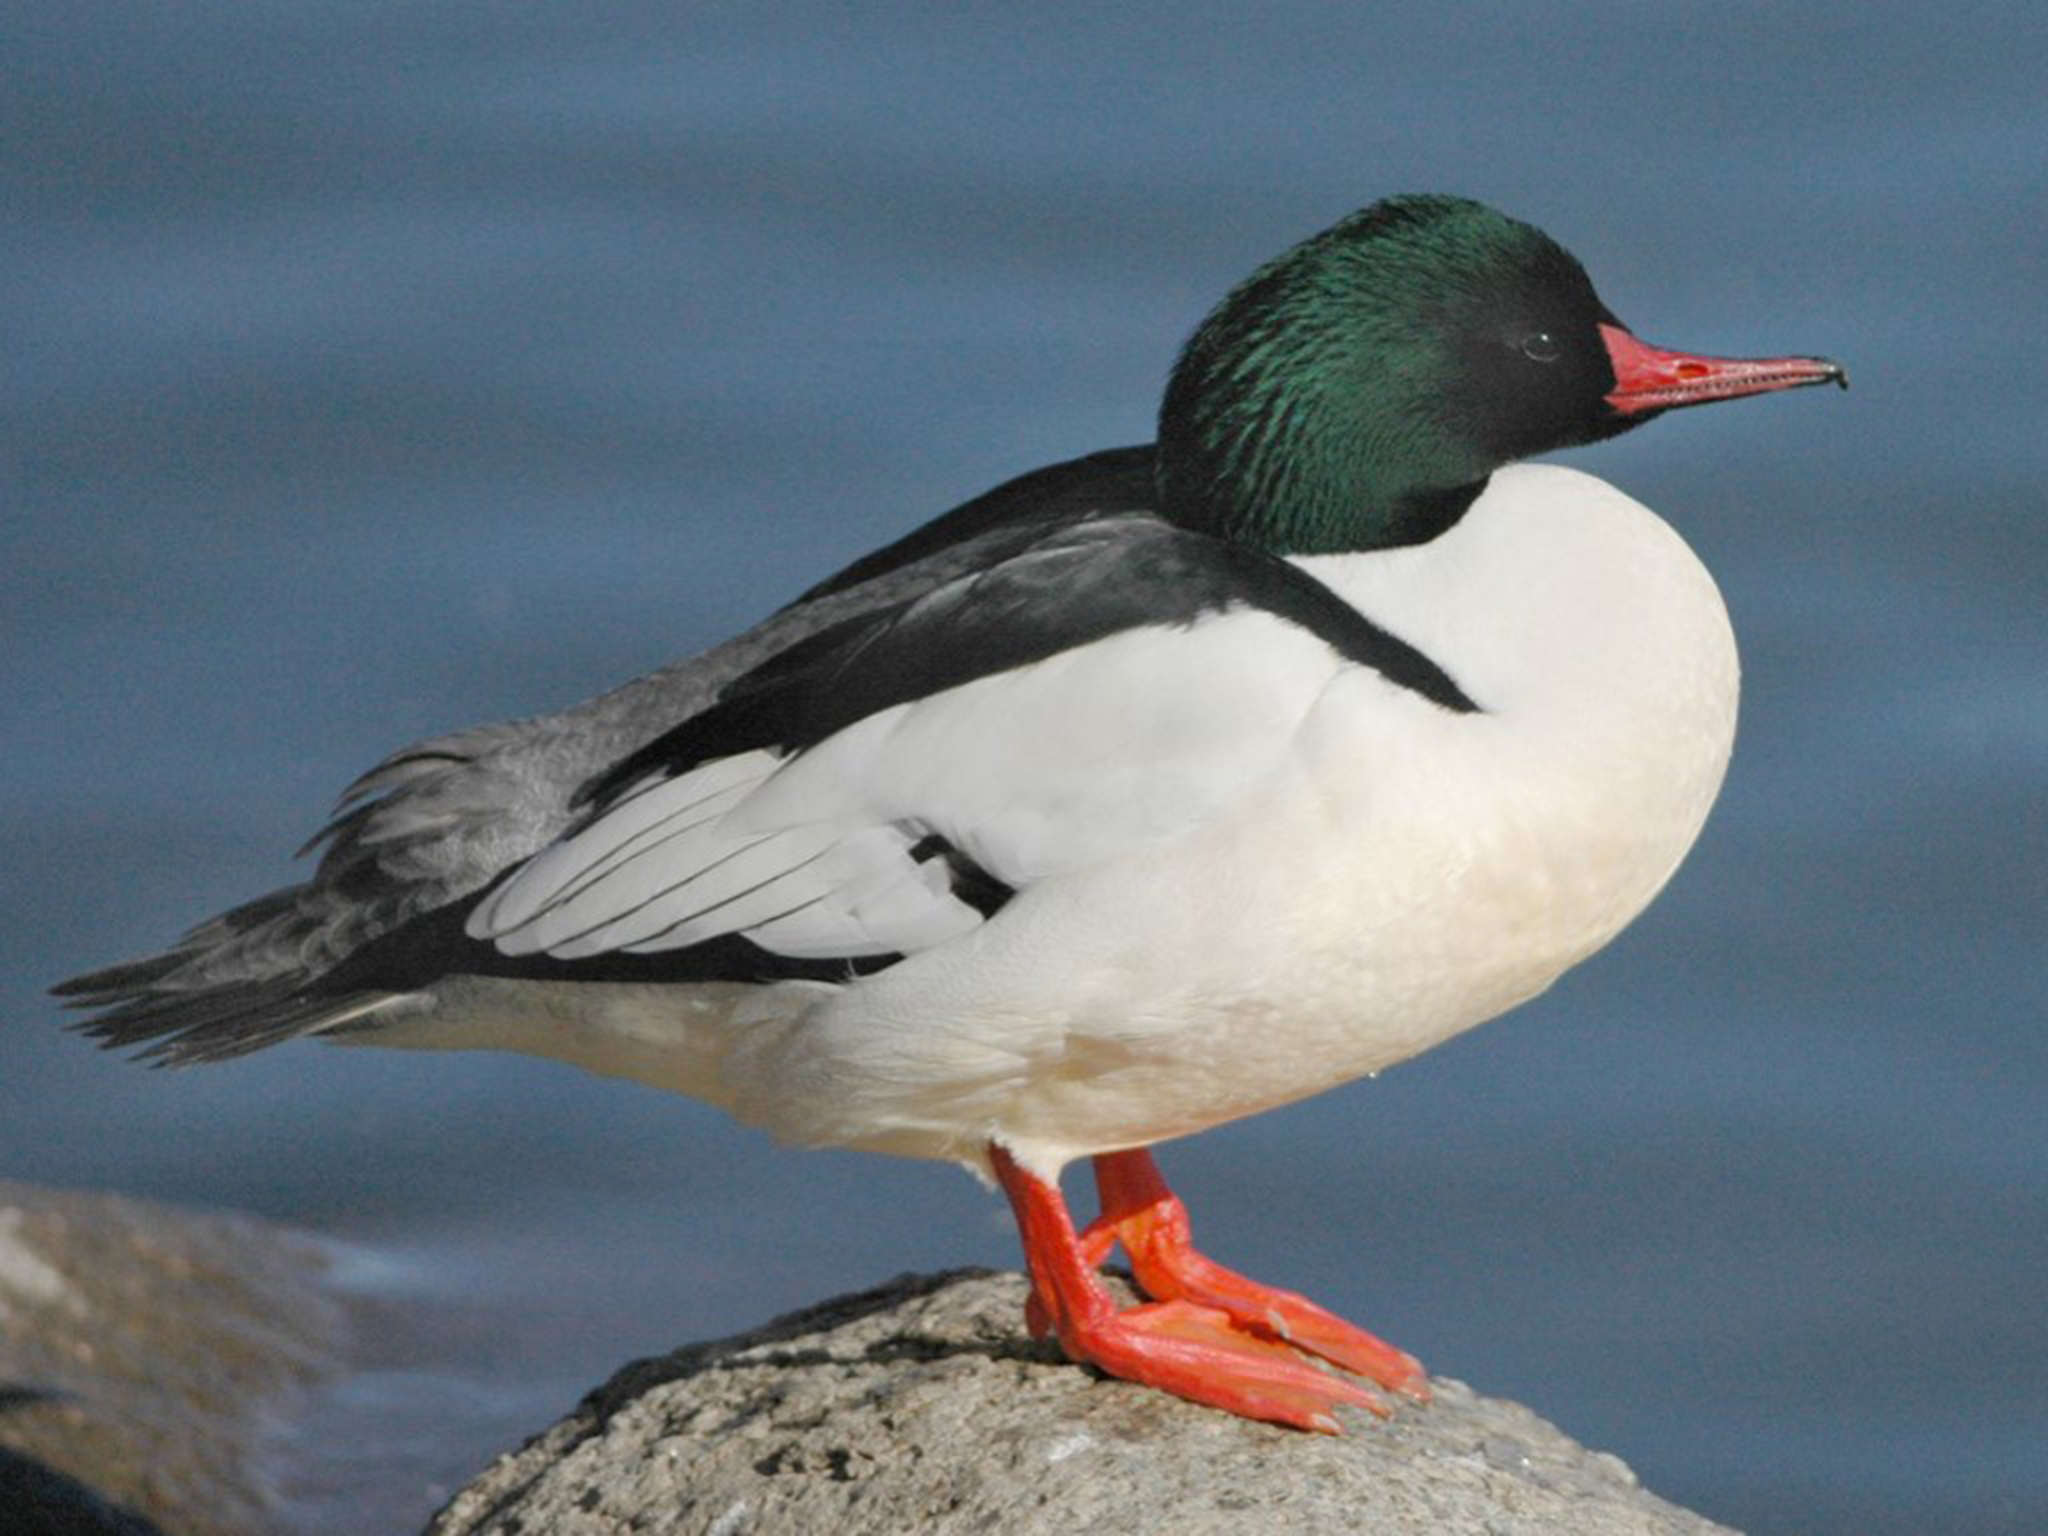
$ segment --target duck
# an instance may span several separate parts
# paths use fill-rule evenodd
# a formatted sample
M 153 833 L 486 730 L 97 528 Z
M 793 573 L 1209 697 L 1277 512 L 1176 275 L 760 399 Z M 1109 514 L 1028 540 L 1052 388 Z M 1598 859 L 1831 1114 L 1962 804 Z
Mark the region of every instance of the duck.
M 1002 1191 L 1014 1212 L 1028 1272 L 1027 1331 L 1104 1374 L 1248 1418 L 1334 1434 L 1342 1411 L 1428 1397 L 1428 1375 L 1413 1356 L 1297 1294 L 1236 1273 L 1202 1253 L 1151 1148 L 1375 1074 L 1519 1005 L 1614 938 L 1665 885 L 1698 836 L 1730 762 L 1740 682 L 1730 621 L 1713 579 L 1670 525 L 1618 489 L 1579 470 L 1525 460 L 1627 432 L 1674 409 L 1848 380 L 1826 357 L 1720 358 L 1645 344 L 1602 303 L 1580 262 L 1539 229 L 1464 197 L 1419 193 L 1381 199 L 1289 249 L 1235 286 L 1193 331 L 1169 373 L 1153 443 L 1104 450 L 1013 478 L 847 566 L 734 639 L 562 712 L 459 731 L 402 748 L 355 780 L 314 840 L 311 876 L 205 921 L 167 949 L 57 986 L 98 1041 L 174 1066 L 222 1060 L 299 1037 L 409 1049 L 518 1051 L 704 1100 L 788 1143 L 953 1161 Z M 1100 1213 L 1078 1225 L 1059 1180 L 1077 1160 L 1092 1163 Z M 1141 1300 L 1120 1306 L 1101 1269 L 1121 1246 Z

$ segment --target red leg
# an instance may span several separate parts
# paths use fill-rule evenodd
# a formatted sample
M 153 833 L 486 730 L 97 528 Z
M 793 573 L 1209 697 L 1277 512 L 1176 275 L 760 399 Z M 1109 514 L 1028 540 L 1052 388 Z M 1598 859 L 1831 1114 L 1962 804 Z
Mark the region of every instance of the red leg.
M 1291 1291 L 1265 1286 L 1213 1262 L 1193 1247 L 1186 1208 L 1166 1185 L 1147 1149 L 1099 1155 L 1094 1160 L 1102 1213 L 1087 1235 L 1093 1249 L 1111 1235 L 1125 1247 L 1141 1290 L 1157 1301 L 1182 1300 L 1226 1314 L 1238 1327 L 1265 1338 L 1276 1338 L 1414 1398 L 1428 1398 L 1424 1369 L 1414 1358 Z
M 1170 1298 L 1119 1312 L 1077 1235 L 1058 1188 L 1021 1169 L 1002 1147 L 991 1145 L 991 1163 L 1017 1218 L 1032 1282 L 1037 1315 L 1057 1336 L 1068 1357 L 1094 1365 L 1107 1373 L 1247 1417 L 1331 1433 L 1339 1432 L 1335 1408 L 1347 1403 L 1385 1411 L 1372 1394 L 1307 1362 L 1285 1345 L 1243 1332 L 1221 1311 L 1186 1300 Z

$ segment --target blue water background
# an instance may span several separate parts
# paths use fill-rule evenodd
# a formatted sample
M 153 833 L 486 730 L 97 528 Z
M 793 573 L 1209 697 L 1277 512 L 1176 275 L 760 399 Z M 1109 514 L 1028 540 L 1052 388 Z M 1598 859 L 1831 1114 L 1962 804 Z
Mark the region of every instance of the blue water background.
M 1679 1500 L 1758 1534 L 2035 1533 L 2048 1528 L 2048 377 L 2048 25 L 2039 6 L 1002 6 L 217 4 L 176 9 L 69 0 L 0 19 L 5 475 L 0 561 L 0 1175 L 241 1207 L 344 1239 L 358 1282 L 413 1319 L 364 1340 L 373 1367 L 320 1407 L 326 1461 L 294 1474 L 308 1529 L 407 1529 L 484 1454 L 539 1426 L 619 1362 L 910 1268 L 1016 1261 L 996 1202 L 951 1168 L 779 1150 L 698 1105 L 533 1062 L 289 1048 L 202 1072 L 150 1073 L 66 1036 L 40 989 L 295 876 L 287 859 L 349 777 L 398 743 L 446 728 L 558 706 L 721 638 L 857 554 L 1017 470 L 1147 435 L 1165 366 L 1205 306 L 1260 259 L 1383 192 L 1442 188 L 1482 197 L 1548 228 L 1586 260 L 1609 303 L 1650 339 L 1728 353 L 1822 350 L 1849 362 L 1857 386 L 1688 414 L 1574 458 L 1666 513 L 1719 574 L 1745 647 L 1744 737 L 1703 844 L 1650 915 L 1546 998 L 1383 1078 L 1165 1151 L 1212 1252 L 1319 1297 L 1484 1390 L 1523 1399 Z

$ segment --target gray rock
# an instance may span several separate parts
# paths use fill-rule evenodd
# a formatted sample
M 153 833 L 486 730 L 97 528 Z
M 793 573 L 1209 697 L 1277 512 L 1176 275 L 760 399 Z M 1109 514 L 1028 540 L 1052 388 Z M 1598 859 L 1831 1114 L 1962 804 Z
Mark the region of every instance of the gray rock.
M 835 1299 L 747 1333 L 627 1367 L 558 1424 L 488 1469 L 429 1524 L 429 1536 L 592 1536 L 627 1531 L 663 1536 L 768 1536 L 993 1533 L 997 1536 L 1146 1533 L 1371 1532 L 1376 1536 L 1731 1536 L 1725 1529 L 1649 1495 L 1619 1459 L 1583 1448 L 1529 1411 L 1439 1377 L 1431 1403 L 1402 1406 L 1390 1423 L 1358 1414 L 1340 1439 L 1247 1422 L 1077 1368 L 1023 1336 L 1021 1276 L 959 1272 L 901 1279 L 869 1293 Z
M 327 1256 L 308 1239 L 243 1218 L 178 1210 L 108 1195 L 50 1191 L 0 1181 L 0 1532 L 63 1531 L 68 1536 L 249 1536 L 278 1529 L 281 1508 L 268 1483 L 273 1434 L 289 1404 L 328 1368 L 346 1324 L 319 1282 Z

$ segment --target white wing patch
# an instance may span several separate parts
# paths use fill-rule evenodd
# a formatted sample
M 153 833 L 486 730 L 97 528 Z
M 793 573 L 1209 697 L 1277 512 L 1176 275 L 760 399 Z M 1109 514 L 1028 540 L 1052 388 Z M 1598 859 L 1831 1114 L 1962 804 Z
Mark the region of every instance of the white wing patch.
M 1013 889 L 1156 842 L 1219 813 L 1286 757 L 1301 723 L 1342 663 L 1321 640 L 1264 612 L 1238 610 L 1180 628 L 1135 630 L 874 714 L 797 754 L 756 749 L 636 786 L 588 826 L 530 859 L 472 912 L 466 931 L 506 953 L 577 960 L 612 952 L 655 953 L 738 934 L 784 957 L 822 959 L 916 953 L 976 928 L 984 914 L 953 893 L 951 868 L 920 845 L 934 835 Z
M 540 853 L 474 911 L 467 930 L 510 956 L 542 953 L 568 961 L 615 951 L 645 953 L 676 949 L 739 933 L 780 954 L 800 958 L 856 957 L 915 951 L 974 927 L 982 916 L 952 895 L 946 865 L 911 856 L 922 833 L 900 824 L 851 825 L 843 818 L 812 819 L 793 826 L 762 828 L 737 810 L 784 762 L 777 753 L 758 751 L 708 763 L 676 779 L 653 779 L 637 787 L 588 828 Z
M 542 922 L 610 875 L 623 879 L 617 900 L 630 903 L 652 891 L 640 892 L 628 867 L 638 863 L 640 875 L 659 880 L 672 868 L 667 857 L 646 857 L 717 818 L 772 772 L 780 759 L 762 750 L 716 761 L 676 780 L 654 776 L 631 789 L 590 827 L 539 852 L 473 911 L 467 927 L 473 937 L 498 937 L 504 953 L 523 954 L 549 949 L 565 931 L 560 920 L 547 924 L 555 939 L 543 940 L 529 936 Z

